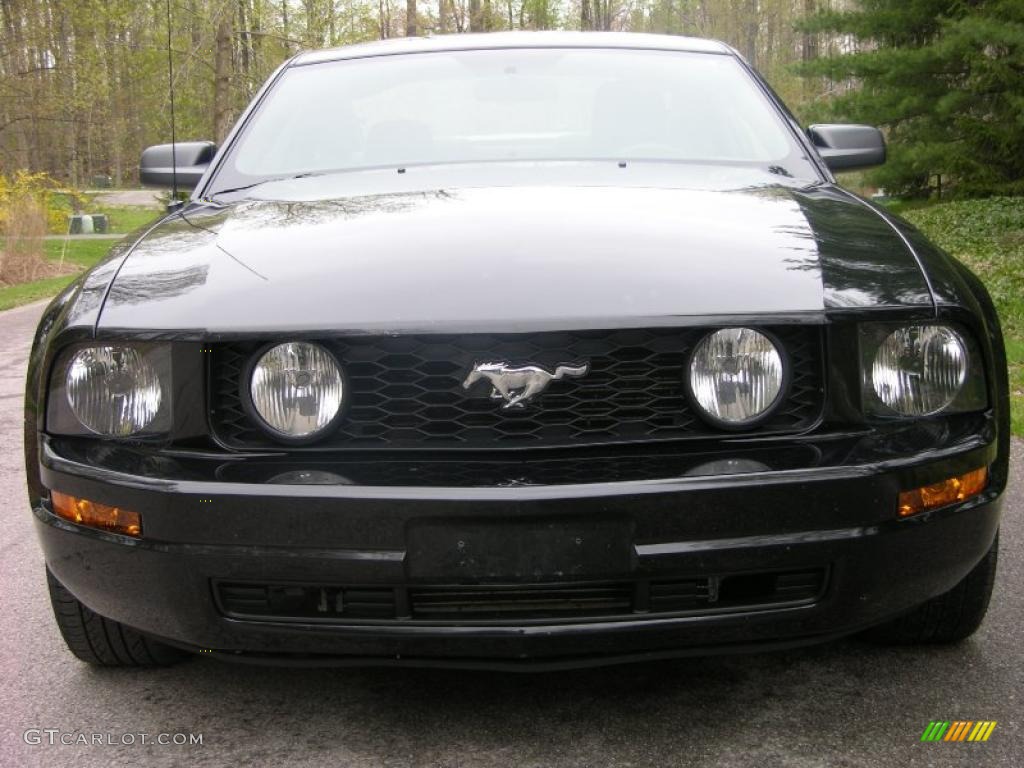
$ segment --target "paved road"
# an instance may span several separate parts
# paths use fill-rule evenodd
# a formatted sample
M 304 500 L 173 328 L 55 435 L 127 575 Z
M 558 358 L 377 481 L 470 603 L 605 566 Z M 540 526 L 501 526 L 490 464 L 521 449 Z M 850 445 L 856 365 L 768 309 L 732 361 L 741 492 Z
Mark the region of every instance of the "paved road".
M 174 669 L 138 672 L 89 669 L 65 653 L 47 604 L 42 561 L 25 507 L 21 452 L 21 391 L 24 363 L 39 304 L 0 314 L 0 498 L 8 500 L 9 512 L 0 519 L 3 587 L 0 591 L 0 710 L 3 714 L 0 766 L 126 765 L 433 766 L 714 766 L 1007 766 L 1024 764 L 1022 629 L 1024 622 L 1022 443 L 1015 444 L 1013 488 L 1003 529 L 1000 572 L 992 609 L 982 631 L 961 647 L 929 650 L 879 649 L 851 640 L 806 650 L 539 675 L 523 675 L 415 670 L 298 670 L 249 668 L 198 658 Z M 26 745 L 22 733 L 31 728 L 109 734 L 202 733 L 200 747 Z M 919 743 L 918 738 L 930 719 L 997 719 L 992 739 L 985 744 Z
M 98 190 L 90 191 L 90 194 L 96 194 L 95 201 L 104 205 L 152 207 L 159 206 L 166 192 L 162 190 L 150 189 L 131 189 L 127 190 Z

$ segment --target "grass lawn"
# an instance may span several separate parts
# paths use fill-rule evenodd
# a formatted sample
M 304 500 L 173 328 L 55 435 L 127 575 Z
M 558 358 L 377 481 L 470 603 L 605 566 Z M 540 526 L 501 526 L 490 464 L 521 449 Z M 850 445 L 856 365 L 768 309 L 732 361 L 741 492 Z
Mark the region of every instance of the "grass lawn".
M 66 263 L 78 264 L 87 267 L 94 265 L 100 261 L 119 240 L 107 239 L 82 240 L 49 240 L 45 242 L 46 255 L 49 260 L 55 262 L 59 261 L 63 252 Z
M 135 206 L 126 206 L 122 207 L 97 205 L 88 205 L 86 212 L 91 213 L 102 213 L 108 215 L 108 232 L 113 233 L 129 233 L 142 226 L 152 222 L 165 212 L 160 209 L 153 209 Z
M 0 287 L 0 311 L 10 309 L 18 306 L 54 296 L 76 277 L 75 275 L 59 276 L 10 286 Z
M 983 200 L 956 201 L 917 208 L 900 208 L 898 213 L 917 226 L 935 243 L 969 266 L 986 284 L 998 309 L 1006 342 L 1009 365 L 1013 431 L 1017 436 L 1024 436 L 1024 197 L 1011 198 L 1003 197 Z
M 67 240 L 64 258 L 65 264 L 77 267 L 73 273 L 56 277 L 47 278 L 17 285 L 0 287 L 0 311 L 55 295 L 76 277 L 82 271 L 100 261 L 118 241 L 111 239 L 97 240 Z M 48 240 L 45 244 L 47 258 L 54 262 L 59 262 L 65 242 L 61 240 Z
M 80 212 L 88 214 L 106 214 L 108 221 L 108 232 L 114 234 L 129 233 L 144 225 L 152 222 L 165 212 L 165 208 L 157 203 L 151 206 L 123 206 L 106 204 L 97 200 L 98 194 L 84 194 L 79 197 Z M 67 234 L 68 218 L 74 211 L 73 205 L 67 196 L 57 195 L 53 201 L 53 206 L 64 213 L 50 223 L 50 234 L 55 235 Z

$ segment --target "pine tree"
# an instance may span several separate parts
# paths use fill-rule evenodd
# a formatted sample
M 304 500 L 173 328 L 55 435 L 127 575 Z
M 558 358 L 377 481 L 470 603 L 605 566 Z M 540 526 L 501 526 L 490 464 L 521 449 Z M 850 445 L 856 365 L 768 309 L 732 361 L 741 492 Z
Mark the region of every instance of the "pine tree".
M 875 124 L 886 127 L 890 146 L 889 163 L 872 173 L 872 180 L 894 192 L 923 194 L 941 178 L 941 184 L 961 195 L 1024 193 L 1024 0 L 862 0 L 857 10 L 820 13 L 802 25 L 806 30 L 849 36 L 849 50 L 836 56 L 805 62 L 800 73 L 854 86 L 819 109 L 813 117 Z

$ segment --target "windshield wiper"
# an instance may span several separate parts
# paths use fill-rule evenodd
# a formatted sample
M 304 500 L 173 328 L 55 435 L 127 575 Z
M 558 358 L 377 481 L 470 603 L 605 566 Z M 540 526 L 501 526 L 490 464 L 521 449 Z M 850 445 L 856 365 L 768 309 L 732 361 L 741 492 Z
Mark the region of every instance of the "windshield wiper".
M 219 190 L 211 195 L 208 199 L 215 200 L 222 195 L 243 191 L 269 183 L 280 181 L 285 181 L 324 175 L 328 172 L 305 172 L 298 174 L 271 178 L 232 188 Z

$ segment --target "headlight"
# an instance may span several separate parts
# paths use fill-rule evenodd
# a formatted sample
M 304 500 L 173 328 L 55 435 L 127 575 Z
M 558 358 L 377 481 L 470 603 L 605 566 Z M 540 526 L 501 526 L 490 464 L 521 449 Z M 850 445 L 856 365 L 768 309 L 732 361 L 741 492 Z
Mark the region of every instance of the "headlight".
M 153 425 L 161 409 L 164 398 L 162 385 L 156 369 L 137 347 L 121 345 L 101 345 L 82 348 L 73 353 L 68 363 L 64 385 L 68 405 L 78 421 L 90 431 L 103 436 L 125 437 L 141 433 Z
M 875 394 L 881 403 L 902 416 L 923 416 L 933 414 L 944 409 L 954 401 L 966 381 L 968 372 L 968 354 L 964 341 L 952 328 L 940 325 L 914 325 L 897 329 L 888 335 L 878 347 L 871 366 L 870 379 Z
M 332 355 L 320 345 L 302 342 L 290 342 L 275 346 L 263 353 L 253 367 L 249 385 L 249 393 L 254 410 L 269 429 L 279 437 L 296 440 L 312 439 L 328 428 L 339 415 L 344 397 L 344 386 L 340 368 Z
M 748 328 L 729 328 L 716 331 L 703 338 L 694 349 L 689 366 L 689 387 L 694 400 L 707 418 L 723 426 L 749 426 L 769 413 L 782 395 L 785 374 L 782 355 L 773 341 L 761 332 Z

